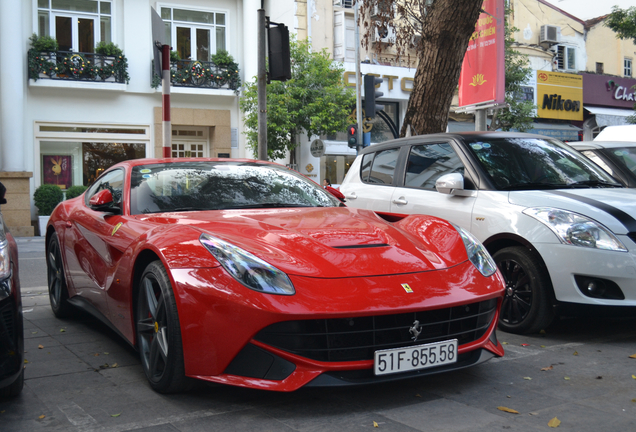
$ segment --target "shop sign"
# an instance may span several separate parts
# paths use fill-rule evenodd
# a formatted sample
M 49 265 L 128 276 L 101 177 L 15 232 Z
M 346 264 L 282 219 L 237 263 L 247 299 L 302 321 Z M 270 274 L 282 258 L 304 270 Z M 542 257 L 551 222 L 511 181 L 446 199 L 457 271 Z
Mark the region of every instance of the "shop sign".
M 636 80 L 630 78 L 614 77 L 603 75 L 583 74 L 584 90 L 584 103 L 592 105 L 601 105 L 618 108 L 631 109 L 636 101 L 636 92 L 634 88 L 636 85 Z
M 376 76 L 381 78 L 387 82 L 389 92 L 392 91 L 399 81 L 400 89 L 405 92 L 411 92 L 413 85 L 413 77 L 401 77 L 393 75 L 373 73 L 366 73 L 369 75 Z M 355 72 L 346 71 L 343 76 L 345 85 L 351 87 L 355 87 Z M 376 87 L 380 87 L 379 83 Z
M 481 13 L 467 47 L 462 66 L 459 82 L 459 106 L 464 107 L 487 103 L 503 103 L 505 94 L 504 41 L 504 0 L 484 0 Z
M 316 139 L 311 142 L 310 147 L 310 152 L 313 157 L 318 158 L 322 157 L 325 153 L 325 147 L 323 141 L 319 139 Z
M 578 75 L 543 71 L 537 71 L 537 98 L 538 106 L 537 113 L 539 118 L 545 118 L 583 121 L 583 84 L 582 76 Z

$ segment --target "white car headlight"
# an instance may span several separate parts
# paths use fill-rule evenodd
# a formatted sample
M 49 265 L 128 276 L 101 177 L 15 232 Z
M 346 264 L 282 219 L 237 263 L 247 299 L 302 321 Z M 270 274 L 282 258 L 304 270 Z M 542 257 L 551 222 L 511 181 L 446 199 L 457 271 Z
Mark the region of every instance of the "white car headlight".
M 552 208 L 528 208 L 523 211 L 523 213 L 536 219 L 544 224 L 553 231 L 562 243 L 572 245 L 584 247 L 616 251 L 627 252 L 627 248 L 622 243 L 610 230 L 598 222 L 580 214 L 564 210 Z
M 261 292 L 274 294 L 291 295 L 295 294 L 295 290 L 291 281 L 285 273 L 250 253 L 236 246 L 207 234 L 200 235 L 200 241 L 230 274 L 239 282 L 250 289 Z
M 483 276 L 488 277 L 495 273 L 497 269 L 495 262 L 483 245 L 469 232 L 458 226 L 453 224 L 453 225 L 459 233 L 462 239 L 466 249 L 468 257 L 471 262 L 479 271 Z

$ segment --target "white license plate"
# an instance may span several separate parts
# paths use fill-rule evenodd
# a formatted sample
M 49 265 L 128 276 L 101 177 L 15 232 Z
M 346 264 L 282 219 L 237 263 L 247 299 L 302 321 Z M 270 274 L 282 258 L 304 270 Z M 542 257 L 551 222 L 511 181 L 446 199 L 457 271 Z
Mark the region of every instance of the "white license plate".
M 428 368 L 442 365 L 455 363 L 457 360 L 457 351 L 458 343 L 456 339 L 439 342 L 400 348 L 381 350 L 375 352 L 374 365 L 374 369 L 375 375 L 379 375 L 403 372 Z

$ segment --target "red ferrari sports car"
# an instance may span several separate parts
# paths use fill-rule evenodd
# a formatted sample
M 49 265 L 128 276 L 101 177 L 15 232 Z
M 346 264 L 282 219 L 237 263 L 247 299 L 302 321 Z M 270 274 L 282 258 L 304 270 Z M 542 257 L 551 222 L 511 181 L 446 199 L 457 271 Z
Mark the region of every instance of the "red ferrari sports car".
M 435 217 L 388 214 L 349 208 L 314 182 L 285 167 L 262 161 L 218 159 L 144 159 L 122 162 L 105 171 L 82 196 L 62 202 L 52 214 L 45 234 L 51 308 L 57 317 L 72 315 L 75 307 L 85 309 L 113 328 L 140 352 L 141 363 L 152 388 L 162 393 L 186 390 L 192 378 L 260 389 L 290 391 L 306 386 L 360 384 L 413 377 L 471 366 L 504 353 L 494 334 L 505 283 L 489 255 L 470 233 Z

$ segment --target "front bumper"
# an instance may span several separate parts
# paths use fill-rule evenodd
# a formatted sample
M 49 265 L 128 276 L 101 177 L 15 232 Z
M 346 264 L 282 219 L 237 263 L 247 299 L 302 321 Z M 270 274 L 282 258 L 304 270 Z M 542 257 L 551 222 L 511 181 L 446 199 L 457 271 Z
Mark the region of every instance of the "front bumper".
M 11 278 L 0 282 L 0 388 L 4 388 L 10 386 L 19 376 L 24 366 L 23 361 L 24 355 L 23 326 L 21 306 L 20 302 L 16 300 L 13 292 L 16 288 Z
M 546 265 L 552 282 L 556 299 L 560 302 L 604 306 L 636 306 L 636 245 L 625 238 L 620 238 L 630 249 L 629 253 L 595 249 L 561 244 L 534 244 Z M 623 295 L 617 298 L 613 295 L 601 296 L 595 296 L 586 292 L 585 287 L 586 281 L 597 281 L 613 287 L 612 294 L 618 288 Z
M 504 285 L 499 272 L 486 279 L 468 261 L 450 269 L 414 274 L 348 279 L 324 279 L 291 277 L 297 292 L 292 297 L 258 293 L 241 286 L 221 268 L 172 270 L 181 326 L 186 374 L 191 377 L 214 382 L 256 388 L 281 391 L 292 391 L 306 385 L 316 386 L 358 384 L 400 379 L 467 367 L 503 354 L 503 349 L 496 339 L 495 332 Z M 358 319 L 437 310 L 482 302 L 495 298 L 496 307 L 476 339 L 460 344 L 458 350 L 460 358 L 457 364 L 379 377 L 373 376 L 373 360 L 366 358 L 347 361 L 325 361 L 296 353 L 287 347 L 264 342 L 258 333 L 272 325 L 293 321 Z M 402 284 L 407 284 L 413 289 L 413 293 L 407 293 Z

